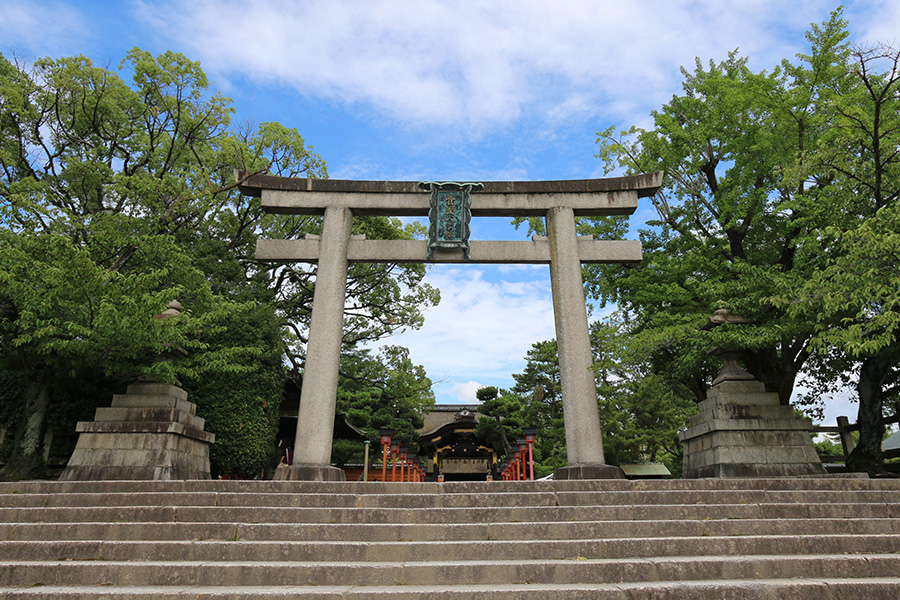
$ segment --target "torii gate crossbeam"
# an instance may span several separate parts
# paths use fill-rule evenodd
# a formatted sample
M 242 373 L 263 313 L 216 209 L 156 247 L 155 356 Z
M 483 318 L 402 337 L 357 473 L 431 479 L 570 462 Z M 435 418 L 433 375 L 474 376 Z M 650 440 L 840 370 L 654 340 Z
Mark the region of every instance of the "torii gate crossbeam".
M 576 235 L 575 217 L 631 214 L 637 207 L 637 198 L 651 196 L 661 186 L 662 172 L 625 177 L 571 181 L 487 182 L 471 199 L 471 216 L 545 216 L 549 236 L 528 241 L 471 241 L 468 260 L 461 249 L 439 249 L 430 260 L 426 242 L 418 240 L 370 240 L 350 235 L 353 215 L 424 216 L 429 212 L 429 196 L 414 182 L 319 180 L 236 174 L 243 194 L 260 197 L 264 211 L 291 214 L 324 214 L 322 235 L 300 240 L 260 240 L 257 247 L 258 259 L 282 262 L 318 262 L 293 466 L 279 468 L 276 479 L 343 480 L 343 472 L 330 464 L 348 262 L 549 263 L 560 368 L 566 438 L 569 466 L 557 470 L 556 479 L 621 478 L 621 469 L 605 465 L 581 272 L 581 263 L 633 263 L 642 259 L 639 241 L 597 241 Z

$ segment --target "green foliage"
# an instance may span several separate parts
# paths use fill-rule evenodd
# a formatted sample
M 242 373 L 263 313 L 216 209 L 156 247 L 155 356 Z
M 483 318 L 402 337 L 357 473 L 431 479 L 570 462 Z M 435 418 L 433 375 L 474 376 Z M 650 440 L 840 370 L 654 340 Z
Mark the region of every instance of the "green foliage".
M 178 297 L 201 310 L 212 302 L 203 274 L 192 267 L 189 260 L 166 236 L 141 236 L 141 247 L 128 262 L 115 269 L 105 259 L 106 253 L 94 246 L 78 246 L 65 236 L 52 233 L 41 233 L 29 236 L 0 230 L 0 305 L 4 319 L 0 324 L 5 347 L 20 354 L 20 368 L 29 372 L 60 370 L 73 375 L 77 368 L 100 368 L 110 375 L 130 372 L 141 373 L 172 382 L 176 376 L 170 362 L 152 362 L 152 356 L 171 348 L 200 349 L 203 345 L 195 337 L 202 320 L 194 320 L 188 312 L 165 321 L 151 318 L 163 312 L 169 302 Z
M 628 324 L 615 320 L 592 323 L 591 338 L 605 458 L 611 463 L 662 461 L 676 475 L 681 472 L 682 448 L 677 433 L 686 426 L 688 417 L 696 411 L 691 391 L 674 389 L 664 377 L 654 374 L 644 359 L 642 347 L 636 343 Z M 478 432 L 492 442 L 499 455 L 509 454 L 511 450 L 507 441 L 520 438 L 522 428 L 534 428 L 538 431 L 534 448 L 536 477 L 544 476 L 567 464 L 564 422 L 556 340 L 534 343 L 527 356 L 524 373 L 512 375 L 517 384 L 510 391 L 482 388 L 483 403 L 478 411 L 487 416 L 479 421 Z
M 427 376 L 423 367 L 410 361 L 408 349 L 397 346 L 383 346 L 374 357 L 371 351 L 357 348 L 342 355 L 337 403 L 337 410 L 346 414 L 349 424 L 366 431 L 373 448 L 380 448 L 379 429 L 389 428 L 395 431 L 393 439 L 409 449 L 413 455 L 418 451 L 416 430 L 423 425 L 423 415 L 435 404 L 431 381 Z M 333 462 L 338 460 L 362 462 L 363 454 L 362 443 L 351 446 L 340 442 L 333 449 Z
M 597 376 L 599 405 L 603 429 L 604 453 L 608 462 L 615 464 L 638 462 L 663 462 L 674 475 L 680 474 L 682 466 L 682 446 L 677 433 L 686 426 L 688 417 L 696 411 L 693 394 L 689 390 L 672 386 L 667 378 L 655 373 L 645 360 L 642 346 L 631 334 L 629 325 L 613 318 L 605 322 L 599 321 L 592 324 L 591 333 L 595 369 Z
M 675 387 L 690 389 L 700 401 L 716 368 L 704 354 L 711 345 L 732 345 L 750 350 L 745 366 L 787 403 L 796 378 L 810 354 L 807 345 L 816 328 L 807 320 L 794 318 L 769 300 L 782 289 L 804 283 L 823 260 L 816 232 L 835 216 L 827 194 L 830 178 L 810 166 L 810 153 L 827 127 L 824 106 L 843 90 L 842 75 L 848 53 L 846 24 L 837 10 L 827 22 L 809 35 L 810 51 L 796 66 L 787 61 L 771 72 L 752 73 L 745 60 L 733 52 L 724 62 L 697 63 L 693 71 L 684 70 L 683 92 L 653 114 L 653 130 L 630 129 L 619 136 L 611 129 L 599 133 L 600 155 L 609 169 L 622 168 L 629 172 L 665 171 L 664 187 L 651 199 L 659 217 L 640 233 L 646 260 L 637 268 L 603 265 L 591 268 L 587 277 L 589 293 L 600 300 L 615 300 L 635 325 L 633 332 L 645 347 L 655 373 L 664 376 Z M 713 311 L 722 306 L 755 321 L 755 327 L 720 328 L 712 333 L 697 331 Z M 595 228 L 609 227 L 602 221 Z
M 476 426 L 476 437 L 483 440 L 492 445 L 494 451 L 497 456 L 509 455 L 513 452 L 512 443 L 520 437 L 522 428 L 522 406 L 521 399 L 516 395 L 504 390 L 502 391 L 493 386 L 483 387 L 476 391 L 476 397 L 481 404 L 478 410 L 484 417 L 479 420 Z
M 783 286 L 772 300 L 774 306 L 785 307 L 793 318 L 814 320 L 816 330 L 810 346 L 829 361 L 842 360 L 845 372 L 852 369 L 859 375 L 856 385 L 859 401 L 860 442 L 848 460 L 848 467 L 874 474 L 881 470 L 881 441 L 884 429 L 881 419 L 885 403 L 894 401 L 900 370 L 900 340 L 897 335 L 900 311 L 898 258 L 900 239 L 897 235 L 900 191 L 900 101 L 896 95 L 900 87 L 899 50 L 879 44 L 868 48 L 854 48 L 848 64 L 833 89 L 832 101 L 824 108 L 829 124 L 808 159 L 830 179 L 826 193 L 835 214 L 832 222 L 816 232 L 823 259 L 812 276 L 792 287 Z
M 808 385 L 817 390 L 848 382 L 850 373 L 857 373 L 862 433 L 857 459 L 864 470 L 876 471 L 883 394 L 898 373 L 896 288 L 895 219 L 890 211 L 900 194 L 900 116 L 898 50 L 884 45 L 856 49 L 847 43 L 847 24 L 839 10 L 808 32 L 809 51 L 769 72 L 753 72 L 735 52 L 722 62 L 696 63 L 693 71 L 684 70 L 683 92 L 653 114 L 653 129 L 606 130 L 598 134 L 599 154 L 610 170 L 620 168 L 630 173 L 664 170 L 663 188 L 651 199 L 659 217 L 640 233 L 646 260 L 638 267 L 602 265 L 587 269 L 587 290 L 597 300 L 618 302 L 652 373 L 674 390 L 689 389 L 698 400 L 703 399 L 715 368 L 703 354 L 711 345 L 745 348 L 745 367 L 787 404 L 801 369 Z M 756 326 L 722 327 L 710 332 L 697 331 L 712 311 L 723 306 L 754 321 Z M 615 218 L 581 224 L 581 230 L 605 235 L 618 230 Z
M 684 92 L 653 113 L 655 129 L 645 131 L 633 128 L 618 138 L 611 129 L 599 133 L 600 155 L 610 168 L 623 167 L 629 172 L 665 171 L 664 187 L 652 200 L 659 219 L 647 223 L 654 228 L 640 231 L 645 260 L 639 267 L 600 265 L 587 270 L 588 293 L 602 301 L 615 300 L 637 326 L 634 331 L 656 364 L 656 372 L 668 375 L 672 384 L 693 390 L 698 400 L 703 398 L 714 367 L 704 355 L 711 342 L 736 344 L 754 352 L 746 366 L 787 402 L 794 380 L 808 354 L 804 348 L 812 332 L 810 326 L 773 310 L 768 299 L 783 280 L 796 281 L 811 262 L 798 260 L 798 239 L 807 204 L 815 200 L 816 193 L 787 176 L 785 167 L 795 167 L 798 154 L 810 142 L 812 98 L 798 92 L 797 78 L 777 69 L 772 74 L 750 72 L 745 60 L 732 53 L 727 60 L 704 67 L 698 60 L 693 72 L 684 70 Z M 715 309 L 723 305 L 756 322 L 758 326 L 707 333 L 698 331 Z M 584 230 L 609 228 L 604 220 Z M 832 60 L 839 59 L 839 48 L 830 49 Z M 822 71 L 829 73 L 831 62 L 823 61 Z
M 297 369 L 301 369 L 316 269 L 260 263 L 253 258 L 257 238 L 294 238 L 321 231 L 321 217 L 263 215 L 258 199 L 241 196 L 233 173 L 327 177 L 325 165 L 294 129 L 266 122 L 254 130 L 233 126 L 230 100 L 210 89 L 200 65 L 173 51 L 154 56 L 137 48 L 129 52 L 117 70 L 97 66 L 84 56 L 38 60 L 30 70 L 0 55 L 0 335 L 0 362 L 27 377 L 17 407 L 3 407 L 20 415 L 16 431 L 17 452 L 37 456 L 46 417 L 54 412 L 54 373 L 76 378 L 99 370 L 116 379 L 143 373 L 165 381 L 191 381 L 219 443 L 213 453 L 217 469 L 256 475 L 264 455 L 277 395 L 271 397 L 277 353 L 284 351 Z M 422 323 L 421 308 L 439 301 L 436 290 L 422 283 L 423 265 L 353 265 L 348 283 L 348 346 Z M 355 220 L 354 229 L 371 237 L 412 238 L 422 232 L 396 220 L 375 217 Z M 239 314 L 258 324 L 271 345 L 263 346 L 234 319 Z M 156 361 L 154 357 L 177 347 L 190 353 L 187 362 Z M 175 298 L 185 307 L 180 315 L 166 320 L 153 319 Z M 268 311 L 266 319 L 253 311 Z
M 561 390 L 557 346 L 555 340 L 535 342 L 526 355 L 526 365 L 523 373 L 512 375 L 515 382 L 512 391 L 519 399 L 521 410 L 517 418 L 520 428 L 534 428 L 538 430 L 533 450 L 535 463 L 535 476 L 540 477 L 548 475 L 558 468 L 567 464 Z M 515 437 L 519 437 L 518 430 Z
M 814 443 L 817 453 L 823 457 L 834 457 L 843 456 L 844 452 L 839 440 L 835 439 L 837 436 L 827 436 L 822 439 Z
M 278 412 L 286 375 L 282 360 L 283 353 L 282 322 L 270 305 L 234 305 L 215 326 L 204 332 L 202 339 L 207 348 L 207 354 L 188 358 L 186 362 L 198 364 L 190 377 L 184 379 L 183 386 L 189 393 L 189 398 L 198 405 L 198 415 L 206 419 L 206 430 L 216 434 L 216 441 L 210 448 L 210 460 L 213 477 L 222 474 L 232 478 L 251 478 L 276 465 L 279 457 L 273 450 L 278 421 Z
M 843 251 L 828 263 L 802 290 L 802 302 L 794 302 L 790 308 L 795 312 L 813 310 L 820 325 L 812 346 L 825 350 L 835 348 L 856 359 L 888 351 L 897 346 L 897 337 L 900 330 L 900 214 L 900 202 L 883 208 L 856 228 L 842 231 L 836 228 L 829 229 L 826 233 Z M 835 317 L 840 319 L 840 327 L 833 327 Z

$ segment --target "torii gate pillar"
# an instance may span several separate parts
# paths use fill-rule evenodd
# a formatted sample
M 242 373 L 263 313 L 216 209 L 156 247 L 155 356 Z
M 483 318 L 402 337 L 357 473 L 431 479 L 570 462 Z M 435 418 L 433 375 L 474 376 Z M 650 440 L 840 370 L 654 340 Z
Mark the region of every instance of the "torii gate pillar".
M 574 213 L 572 207 L 554 207 L 548 211 L 547 220 L 550 248 L 550 273 L 562 395 L 568 466 L 557 470 L 554 475 L 555 479 L 597 479 L 624 478 L 620 469 L 605 464 L 590 340 Z
M 261 203 L 268 212 L 292 214 L 325 214 L 322 235 L 300 240 L 258 240 L 256 256 L 259 260 L 318 263 L 293 465 L 278 467 L 276 479 L 344 480 L 344 472 L 330 465 L 348 262 L 417 262 L 530 264 L 542 263 L 550 265 L 568 460 L 568 466 L 556 470 L 556 479 L 608 479 L 625 477 L 619 468 L 605 464 L 581 268 L 582 263 L 635 263 L 641 260 L 640 242 L 596 240 L 576 235 L 575 217 L 631 214 L 637 206 L 637 199 L 654 194 L 661 184 L 662 172 L 618 178 L 539 182 L 487 182 L 483 184 L 438 184 L 481 187 L 471 202 L 471 216 L 540 216 L 546 218 L 549 238 L 534 238 L 530 241 L 466 241 L 465 247 L 431 247 L 425 240 L 364 240 L 350 235 L 353 215 L 428 216 L 430 203 L 416 182 L 315 180 L 236 174 L 243 194 L 263 197 Z
M 352 223 L 352 212 L 346 207 L 331 206 L 326 208 L 321 239 L 319 264 L 313 298 L 313 305 L 298 418 L 298 434 L 295 439 L 293 466 L 288 469 L 282 467 L 280 475 L 287 479 L 345 481 L 343 470 L 330 465 L 334 424 L 348 267 L 347 255 Z M 303 423 L 303 435 L 299 435 L 300 423 Z

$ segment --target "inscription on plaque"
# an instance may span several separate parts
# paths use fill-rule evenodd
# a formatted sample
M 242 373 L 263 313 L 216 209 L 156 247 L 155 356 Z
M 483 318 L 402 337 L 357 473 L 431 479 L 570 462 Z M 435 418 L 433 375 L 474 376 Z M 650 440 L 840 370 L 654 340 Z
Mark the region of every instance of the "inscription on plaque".
M 429 182 L 420 182 L 419 187 L 431 191 L 429 217 L 430 222 L 427 260 L 433 260 L 435 249 L 462 249 L 465 261 L 469 259 L 469 240 L 471 213 L 471 190 L 484 188 L 482 183 Z
M 439 190 L 437 193 L 438 197 L 437 226 L 437 241 L 442 242 L 464 242 L 462 229 L 464 202 L 463 193 L 458 191 L 451 191 Z

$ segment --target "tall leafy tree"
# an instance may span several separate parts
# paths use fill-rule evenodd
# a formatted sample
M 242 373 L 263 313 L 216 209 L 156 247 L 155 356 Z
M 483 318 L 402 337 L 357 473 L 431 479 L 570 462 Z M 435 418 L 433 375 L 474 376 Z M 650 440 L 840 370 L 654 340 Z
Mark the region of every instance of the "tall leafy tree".
M 201 272 L 191 267 L 188 258 L 165 235 L 142 239 L 142 248 L 133 254 L 127 265 L 112 270 L 103 253 L 88 247 L 73 245 L 69 237 L 51 232 L 30 236 L 0 230 L 0 339 L 3 343 L 3 367 L 21 374 L 20 411 L 13 428 L 14 450 L 3 473 L 7 477 L 31 476 L 39 466 L 44 430 L 55 386 L 82 373 L 103 373 L 132 378 L 141 375 L 174 382 L 176 369 L 169 361 L 154 361 L 154 357 L 174 348 L 197 351 L 203 348 L 198 331 L 211 325 L 219 312 Z M 199 315 L 195 317 L 189 313 L 165 320 L 153 319 L 176 297 L 195 306 Z
M 514 451 L 511 441 L 515 442 L 519 437 L 523 426 L 520 421 L 522 417 L 522 400 L 516 395 L 504 390 L 502 391 L 493 386 L 479 388 L 476 392 L 476 397 L 480 405 L 477 411 L 483 415 L 476 425 L 476 436 L 491 444 L 497 456 L 511 456 Z
M 770 73 L 754 73 L 735 52 L 722 62 L 698 63 L 693 71 L 684 70 L 683 92 L 653 114 L 655 128 L 648 130 L 633 128 L 620 137 L 610 129 L 599 134 L 600 154 L 610 168 L 622 167 L 631 172 L 663 170 L 666 174 L 663 188 L 651 199 L 659 217 L 640 233 L 646 258 L 639 267 L 596 266 L 588 275 L 588 288 L 595 298 L 616 301 L 639 325 L 636 332 L 645 341 L 659 373 L 672 373 L 675 384 L 691 390 L 697 400 L 704 399 L 710 367 L 704 353 L 716 336 L 748 349 L 747 368 L 787 404 L 797 376 L 810 354 L 808 343 L 814 330 L 810 323 L 788 317 L 783 310 L 774 309 L 768 300 L 784 282 L 803 282 L 818 260 L 802 240 L 831 214 L 821 203 L 823 181 L 809 177 L 803 160 L 825 126 L 818 106 L 832 96 L 847 54 L 845 23 L 836 12 L 830 21 L 810 34 L 811 52 L 798 67 L 787 62 Z M 697 330 L 722 303 L 735 312 L 756 321 L 756 327 L 716 331 L 713 336 Z M 601 222 L 594 227 L 602 235 L 609 226 Z
M 591 324 L 591 341 L 605 456 L 612 463 L 663 461 L 676 475 L 681 469 L 681 445 L 677 435 L 695 409 L 691 396 L 673 389 L 659 376 L 652 373 L 644 358 L 643 349 L 635 340 L 627 324 L 615 318 Z M 538 431 L 534 448 L 537 474 L 545 475 L 566 464 L 565 431 L 556 341 L 535 342 L 527 354 L 524 372 L 512 375 L 516 383 L 512 390 L 481 389 L 485 396 L 479 410 L 489 418 L 479 421 L 479 432 L 493 441 L 498 454 L 509 453 L 512 448 L 505 440 L 518 438 L 523 427 L 534 428 Z
M 856 388 L 859 405 L 860 440 L 847 462 L 849 467 L 874 473 L 880 469 L 884 403 L 895 398 L 900 359 L 898 292 L 900 281 L 897 232 L 900 188 L 900 51 L 888 45 L 853 49 L 850 61 L 827 108 L 828 126 L 809 158 L 830 177 L 827 190 L 838 213 L 834 224 L 820 231 L 818 243 L 826 262 L 801 288 L 785 289 L 775 303 L 787 305 L 794 318 L 815 318 L 818 328 L 812 344 L 823 356 L 840 356 L 839 370 L 858 370 Z
M 608 129 L 599 135 L 600 155 L 610 168 L 624 167 L 629 172 L 665 170 L 664 187 L 651 199 L 659 217 L 640 233 L 646 257 L 639 267 L 596 266 L 587 276 L 589 290 L 596 299 L 617 301 L 636 326 L 634 332 L 645 345 L 654 372 L 668 379 L 673 387 L 690 391 L 697 400 L 704 399 L 714 367 L 704 353 L 713 344 L 737 345 L 747 349 L 746 367 L 785 403 L 789 402 L 797 376 L 810 356 L 808 344 L 815 329 L 810 322 L 789 317 L 783 309 L 774 308 L 768 300 L 780 286 L 804 281 L 820 261 L 808 240 L 833 214 L 822 204 L 823 188 L 829 183 L 807 167 L 807 155 L 826 126 L 820 106 L 835 94 L 848 52 L 845 24 L 837 11 L 826 24 L 809 32 L 810 52 L 797 66 L 787 61 L 770 73 L 750 71 L 745 59 L 733 53 L 723 62 L 697 63 L 693 71 L 684 70 L 683 92 L 653 114 L 654 129 L 631 129 L 621 136 Z M 698 331 L 710 314 L 722 304 L 757 323 L 754 327 L 721 328 L 711 333 Z M 611 226 L 602 220 L 584 228 L 604 236 Z
M 680 474 L 682 466 L 682 447 L 678 434 L 686 425 L 688 417 L 696 411 L 691 394 L 669 385 L 665 379 L 654 372 L 645 359 L 643 345 L 631 334 L 629 325 L 614 316 L 607 320 L 594 322 L 591 328 L 591 336 L 597 382 L 597 390 L 603 434 L 604 453 L 608 461 L 614 464 L 634 462 L 663 462 L 674 475 Z
M 240 195 L 234 170 L 249 174 L 265 172 L 289 176 L 326 177 L 324 161 L 307 147 L 297 131 L 271 122 L 255 128 L 232 126 L 230 100 L 212 91 L 199 64 L 171 51 L 155 56 L 134 48 L 117 70 L 98 66 L 83 56 L 40 60 L 28 67 L 0 56 L 0 300 L 0 335 L 3 341 L 1 365 L 28 375 L 21 396 L 21 418 L 14 425 L 17 451 L 11 462 L 20 474 L 29 471 L 38 453 L 56 373 L 95 368 L 124 379 L 142 371 L 167 381 L 196 381 L 202 373 L 235 373 L 252 369 L 249 361 L 266 353 L 253 339 L 223 336 L 213 343 L 209 336 L 229 326 L 229 315 L 246 314 L 257 304 L 267 304 L 278 318 L 261 321 L 301 367 L 305 325 L 310 308 L 315 269 L 258 263 L 253 255 L 257 237 L 295 237 L 321 230 L 319 218 L 263 215 L 257 200 Z M 437 291 L 421 284 L 422 265 L 353 267 L 348 301 L 355 309 L 348 322 L 348 344 L 421 323 L 421 306 L 437 301 Z M 355 226 L 362 232 L 409 238 L 418 232 L 389 219 L 361 219 Z M 193 353 L 193 359 L 179 363 L 154 362 L 151 356 L 175 345 Z M 175 298 L 186 308 L 179 317 L 161 322 L 151 318 Z M 247 402 L 256 403 L 256 392 L 246 393 Z
M 850 466 L 870 471 L 877 470 L 881 437 L 882 392 L 896 371 L 890 330 L 853 343 L 862 323 L 874 323 L 873 314 L 883 316 L 893 311 L 889 303 L 874 311 L 857 293 L 864 289 L 870 298 L 880 298 L 895 285 L 892 273 L 880 270 L 869 280 L 851 260 L 861 260 L 859 240 L 871 236 L 879 222 L 865 223 L 896 202 L 898 162 L 897 52 L 890 48 L 853 49 L 847 42 L 846 24 L 839 9 L 823 25 L 813 25 L 807 35 L 811 51 L 768 72 L 753 73 L 735 53 L 725 61 L 685 72 L 684 92 L 654 114 L 653 130 L 630 129 L 623 137 L 608 129 L 599 135 L 600 155 L 612 166 L 633 171 L 666 170 L 664 187 L 652 200 L 659 217 L 642 235 L 646 261 L 638 268 L 596 267 L 587 278 L 594 297 L 618 301 L 636 325 L 637 340 L 645 344 L 653 372 L 703 398 L 711 370 L 702 352 L 712 344 L 747 348 L 746 368 L 788 403 L 800 370 L 824 387 L 858 369 L 859 422 L 864 433 Z M 723 328 L 710 333 L 696 331 L 710 312 L 722 304 L 757 323 L 752 327 Z M 609 221 L 585 227 L 602 235 L 612 229 Z

